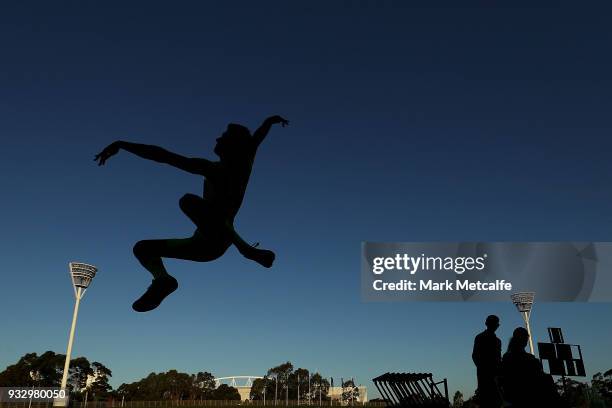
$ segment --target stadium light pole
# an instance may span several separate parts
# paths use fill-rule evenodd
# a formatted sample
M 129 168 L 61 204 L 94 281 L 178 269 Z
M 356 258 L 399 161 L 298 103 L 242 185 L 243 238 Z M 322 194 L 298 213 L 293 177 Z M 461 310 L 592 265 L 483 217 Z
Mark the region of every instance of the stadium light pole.
M 69 337 L 64 367 L 60 389 L 66 390 L 70 360 L 74 337 L 78 313 L 80 302 L 94 277 L 97 271 L 95 266 L 83 263 L 73 262 L 69 262 L 69 271 L 73 286 L 75 297 L 75 303 L 73 313 L 73 317 Z M 66 406 L 66 399 L 62 399 L 55 402 L 53 406 Z
M 510 295 L 513 302 L 522 316 L 527 330 L 529 335 L 529 343 L 531 354 L 535 356 L 532 336 L 530 326 L 530 316 L 532 307 L 534 302 L 535 292 L 521 292 Z

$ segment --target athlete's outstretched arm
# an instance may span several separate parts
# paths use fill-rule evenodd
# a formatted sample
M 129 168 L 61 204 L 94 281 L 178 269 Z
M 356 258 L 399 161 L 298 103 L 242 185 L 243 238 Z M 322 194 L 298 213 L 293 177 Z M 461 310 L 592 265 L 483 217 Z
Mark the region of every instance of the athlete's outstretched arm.
M 123 141 L 116 141 L 108 146 L 101 152 L 95 156 L 94 160 L 100 165 L 104 165 L 108 159 L 118 153 L 119 150 L 122 149 L 143 158 L 161 163 L 168 164 L 172 166 L 191 173 L 206 176 L 210 173 L 212 164 L 209 160 L 197 158 L 188 158 L 166 150 L 158 146 L 134 143 Z
M 254 143 L 257 148 L 265 138 L 270 130 L 272 125 L 280 123 L 284 127 L 288 125 L 289 121 L 285 119 L 278 115 L 270 117 L 266 119 L 258 129 L 254 132 L 253 137 Z

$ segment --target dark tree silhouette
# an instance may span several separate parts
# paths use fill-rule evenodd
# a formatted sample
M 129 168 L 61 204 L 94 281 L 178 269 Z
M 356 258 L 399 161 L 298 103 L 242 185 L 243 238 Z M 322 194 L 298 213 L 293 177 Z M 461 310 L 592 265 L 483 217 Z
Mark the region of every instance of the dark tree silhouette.
M 255 379 L 251 388 L 250 398 L 256 400 L 263 400 L 264 388 L 266 395 L 266 400 L 274 401 L 275 391 L 277 394 L 277 398 L 284 401 L 287 396 L 291 400 L 297 400 L 298 386 L 299 379 L 299 397 L 301 401 L 307 401 L 309 397 L 313 401 L 318 401 L 319 397 L 323 401 L 328 400 L 329 381 L 325 379 L 318 373 L 312 373 L 308 370 L 303 368 L 298 368 L 294 370 L 292 363 L 288 362 L 269 369 L 266 375 L 263 379 Z M 310 388 L 309 385 L 309 375 L 310 377 Z
M 237 389 L 226 384 L 220 384 L 219 387 L 214 390 L 212 394 L 212 399 L 217 400 L 229 401 L 230 400 L 240 400 L 241 398 L 239 393 Z
M 9 366 L 0 373 L 0 387 L 12 386 L 25 387 L 60 387 L 65 359 L 65 354 L 57 354 L 52 351 L 47 351 L 40 355 L 36 353 L 29 353 L 20 358 L 17 363 Z M 99 362 L 90 363 L 86 357 L 78 357 L 71 360 L 67 385 L 73 400 L 82 400 L 86 391 L 93 392 L 90 398 L 105 399 L 113 389 L 107 381 L 112 375 L 111 371 Z

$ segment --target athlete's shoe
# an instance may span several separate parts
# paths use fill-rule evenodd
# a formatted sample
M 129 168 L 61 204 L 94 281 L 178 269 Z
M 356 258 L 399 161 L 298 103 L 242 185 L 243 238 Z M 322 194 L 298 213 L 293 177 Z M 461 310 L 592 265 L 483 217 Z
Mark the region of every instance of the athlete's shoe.
M 141 297 L 133 303 L 132 308 L 138 312 L 146 312 L 154 309 L 158 307 L 164 299 L 178 288 L 178 281 L 173 277 L 169 275 L 153 279 L 152 283 Z
M 247 256 L 245 255 L 247 258 L 255 261 L 261 265 L 267 268 L 271 267 L 275 259 L 275 253 L 269 250 L 258 249 L 253 245 Z

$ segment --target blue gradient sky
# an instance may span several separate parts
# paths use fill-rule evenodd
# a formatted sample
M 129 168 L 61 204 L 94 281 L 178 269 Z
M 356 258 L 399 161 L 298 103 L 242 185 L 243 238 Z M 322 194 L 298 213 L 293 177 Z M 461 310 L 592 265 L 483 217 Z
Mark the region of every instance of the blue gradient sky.
M 500 2 L 474 2 L 471 7 L 409 7 L 399 2 L 233 2 L 13 3 L 0 5 L 0 110 L 1 262 L 0 307 L 3 317 L 0 345 L 0 370 L 27 352 L 65 351 L 73 300 L 66 264 L 73 259 L 99 265 L 100 271 L 82 306 L 74 353 L 102 362 L 114 370 L 113 384 L 136 380 L 150 372 L 175 368 L 189 373 L 207 369 L 217 375 L 259 374 L 286 360 L 336 378 L 343 376 L 371 386 L 369 379 L 386 371 L 430 371 L 470 396 L 475 387 L 475 371 L 470 358 L 473 336 L 482 329 L 485 315 L 496 312 L 503 322 L 498 334 L 504 343 L 521 320 L 511 303 L 418 303 L 369 304 L 360 302 L 359 254 L 361 241 L 494 240 L 612 240 L 610 111 L 612 107 L 611 9 L 578 7 L 569 2 L 539 7 L 506 7 Z M 194 176 L 122 153 L 100 169 L 92 162 L 94 154 L 116 139 L 156 144 L 186 155 L 211 157 L 214 140 L 232 120 L 254 128 L 270 114 L 282 114 L 293 122 L 287 129 L 274 129 L 260 150 L 237 227 L 246 239 L 277 251 L 278 259 L 271 271 L 245 260 L 233 248 L 218 262 L 206 264 L 172 261 L 166 264 L 182 285 L 157 311 L 145 314 L 132 313 L 130 305 L 149 284 L 149 277 L 132 256 L 131 247 L 139 239 L 189 236 L 194 228 L 177 207 L 182 194 L 201 191 L 201 181 Z M 533 312 L 535 338 L 544 339 L 547 326 L 563 326 L 567 340 L 583 345 L 588 374 L 612 368 L 611 304 L 537 304 Z

